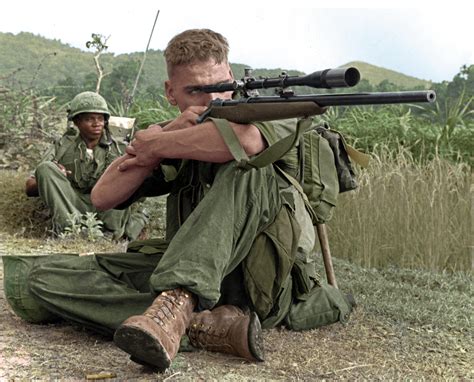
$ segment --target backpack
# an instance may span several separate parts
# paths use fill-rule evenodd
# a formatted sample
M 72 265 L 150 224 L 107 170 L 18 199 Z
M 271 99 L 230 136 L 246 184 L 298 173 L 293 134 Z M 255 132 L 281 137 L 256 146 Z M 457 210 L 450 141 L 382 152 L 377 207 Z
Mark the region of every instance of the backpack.
M 337 194 L 357 188 L 357 183 L 348 153 L 349 151 L 359 164 L 364 164 L 369 160 L 367 156 L 347 146 L 341 134 L 329 128 L 328 124 L 315 125 L 312 118 L 299 119 L 295 126 L 295 119 L 273 121 L 277 134 L 282 138 L 254 157 L 249 158 L 241 146 L 235 134 L 226 120 L 210 118 L 217 127 L 235 159 L 240 167 L 245 169 L 260 168 L 272 163 L 278 173 L 284 177 L 300 191 L 306 203 L 310 206 L 309 210 L 314 224 L 319 223 L 324 223 L 330 220 L 337 202 Z

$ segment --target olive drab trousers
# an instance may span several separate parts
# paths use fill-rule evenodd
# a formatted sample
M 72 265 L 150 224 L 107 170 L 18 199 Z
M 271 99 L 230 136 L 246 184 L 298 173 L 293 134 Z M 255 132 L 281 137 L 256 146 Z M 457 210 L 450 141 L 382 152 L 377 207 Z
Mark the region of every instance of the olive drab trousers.
M 37 180 L 40 197 L 50 210 L 52 214 L 53 230 L 58 233 L 62 232 L 66 227 L 71 225 L 70 219 L 69 215 L 77 211 L 81 215 L 87 212 L 93 212 L 97 213 L 97 218 L 101 220 L 104 224 L 104 228 L 113 233 L 114 237 L 118 239 L 124 235 L 133 240 L 137 238 L 147 221 L 147 217 L 141 212 L 134 212 L 131 207 L 124 210 L 119 210 L 97 211 L 90 200 L 90 194 L 84 194 L 77 191 L 66 177 L 53 162 L 46 161 L 38 165 L 35 174 Z
M 248 305 L 257 311 L 265 328 L 283 323 L 294 329 L 306 329 L 346 320 L 350 309 L 341 292 L 330 287 L 309 282 L 306 289 L 297 293 L 302 299 L 294 300 L 293 279 L 297 276 L 292 269 L 296 263 L 300 230 L 292 216 L 295 212 L 283 202 L 272 166 L 257 170 L 243 171 L 235 167 L 235 162 L 221 167 L 202 199 L 169 242 L 157 239 L 130 243 L 127 253 L 89 255 L 83 256 L 62 254 L 34 257 L 18 256 L 4 257 L 5 271 L 5 294 L 14 311 L 21 317 L 32 322 L 46 322 L 60 317 L 109 335 L 128 317 L 143 313 L 160 291 L 182 287 L 195 294 L 198 299 L 198 309 L 208 309 L 220 304 Z
M 115 329 L 122 321 L 131 315 L 142 313 L 159 292 L 181 286 L 198 296 L 200 309 L 212 308 L 218 301 L 221 294 L 221 284 L 226 275 L 230 274 L 245 258 L 256 235 L 272 222 L 280 208 L 278 185 L 271 166 L 262 170 L 244 172 L 231 165 L 221 167 L 212 186 L 195 209 L 176 233 L 169 245 L 162 246 L 162 253 L 149 255 L 140 253 L 82 256 L 53 256 L 51 260 L 39 259 L 28 275 L 28 289 L 34 301 L 56 315 L 105 332 Z

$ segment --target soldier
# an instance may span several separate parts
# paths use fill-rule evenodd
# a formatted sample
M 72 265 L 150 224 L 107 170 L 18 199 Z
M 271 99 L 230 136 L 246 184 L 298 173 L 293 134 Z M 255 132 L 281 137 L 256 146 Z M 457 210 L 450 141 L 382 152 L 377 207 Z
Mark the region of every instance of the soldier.
M 40 196 L 51 212 L 54 232 L 60 233 L 72 224 L 71 218 L 74 213 L 81 215 L 87 212 L 96 212 L 97 216 L 103 223 L 103 227 L 106 231 L 110 231 L 115 239 L 125 237 L 133 240 L 137 238 L 147 221 L 147 216 L 144 211 L 138 208 L 129 208 L 122 211 L 118 210 L 112 210 L 100 212 L 92 205 L 90 198 L 91 189 L 110 163 L 124 153 L 125 145 L 119 142 L 112 137 L 108 128 L 108 120 L 110 115 L 105 99 L 97 93 L 91 92 L 84 92 L 75 96 L 70 105 L 68 119 L 74 123 L 75 127 L 70 127 L 59 141 L 54 144 L 47 152 L 35 170 L 35 174 L 29 177 L 26 182 L 26 195 L 31 196 Z
M 303 196 L 273 164 L 259 169 L 242 170 L 221 136 L 221 131 L 233 138 L 233 145 L 252 157 L 279 139 L 274 123 L 237 124 L 214 119 L 197 124 L 196 119 L 212 98 L 230 98 L 231 93 L 207 94 L 195 90 L 195 86 L 232 81 L 233 77 L 227 57 L 228 41 L 220 34 L 207 29 L 185 31 L 172 39 L 165 51 L 169 79 L 165 84 L 168 101 L 180 109 L 181 115 L 165 126 L 155 125 L 137 134 L 125 154 L 109 166 L 92 191 L 91 200 L 100 209 L 123 207 L 144 196 L 169 194 L 167 201 L 167 239 L 130 242 L 127 253 L 85 256 L 53 255 L 46 257 L 4 257 L 5 293 L 10 304 L 18 315 L 33 322 L 43 322 L 60 317 L 113 336 L 117 345 L 131 355 L 133 361 L 163 370 L 169 367 L 179 348 L 181 339 L 186 333 L 193 347 L 236 355 L 251 361 L 262 361 L 264 357 L 262 329 L 282 325 L 295 330 L 309 329 L 348 319 L 352 306 L 341 291 L 319 281 L 315 267 L 316 258 L 314 229 Z

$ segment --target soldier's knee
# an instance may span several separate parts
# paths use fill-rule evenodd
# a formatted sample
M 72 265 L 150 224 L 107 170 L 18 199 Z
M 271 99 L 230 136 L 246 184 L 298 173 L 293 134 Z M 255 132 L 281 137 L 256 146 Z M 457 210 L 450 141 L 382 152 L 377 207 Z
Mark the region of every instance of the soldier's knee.
M 56 172 L 60 172 L 60 171 L 56 164 L 51 161 L 46 161 L 41 163 L 37 166 L 35 171 L 35 175 L 38 180 L 43 179 L 49 176 L 53 173 Z
M 40 305 L 36 297 L 31 293 L 30 286 L 30 279 L 32 272 L 36 266 L 37 256 L 3 256 L 4 270 L 4 291 L 6 299 L 11 308 L 16 315 L 25 320 L 32 323 L 47 323 L 57 320 L 57 316 L 53 314 Z

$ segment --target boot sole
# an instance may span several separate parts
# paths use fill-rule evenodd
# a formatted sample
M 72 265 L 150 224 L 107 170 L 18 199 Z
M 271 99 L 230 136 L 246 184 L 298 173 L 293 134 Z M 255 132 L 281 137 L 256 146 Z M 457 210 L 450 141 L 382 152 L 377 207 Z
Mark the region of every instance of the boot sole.
M 249 325 L 248 332 L 248 339 L 249 349 L 251 353 L 255 358 L 256 360 L 260 361 L 264 361 L 264 351 L 263 338 L 261 326 L 258 316 L 255 312 L 251 312 Z
M 158 340 L 142 328 L 126 325 L 128 326 L 120 326 L 116 331 L 114 335 L 114 342 L 119 348 L 131 355 L 131 360 L 140 364 L 156 368 L 162 371 L 166 370 L 171 364 L 171 360 L 167 352 Z

